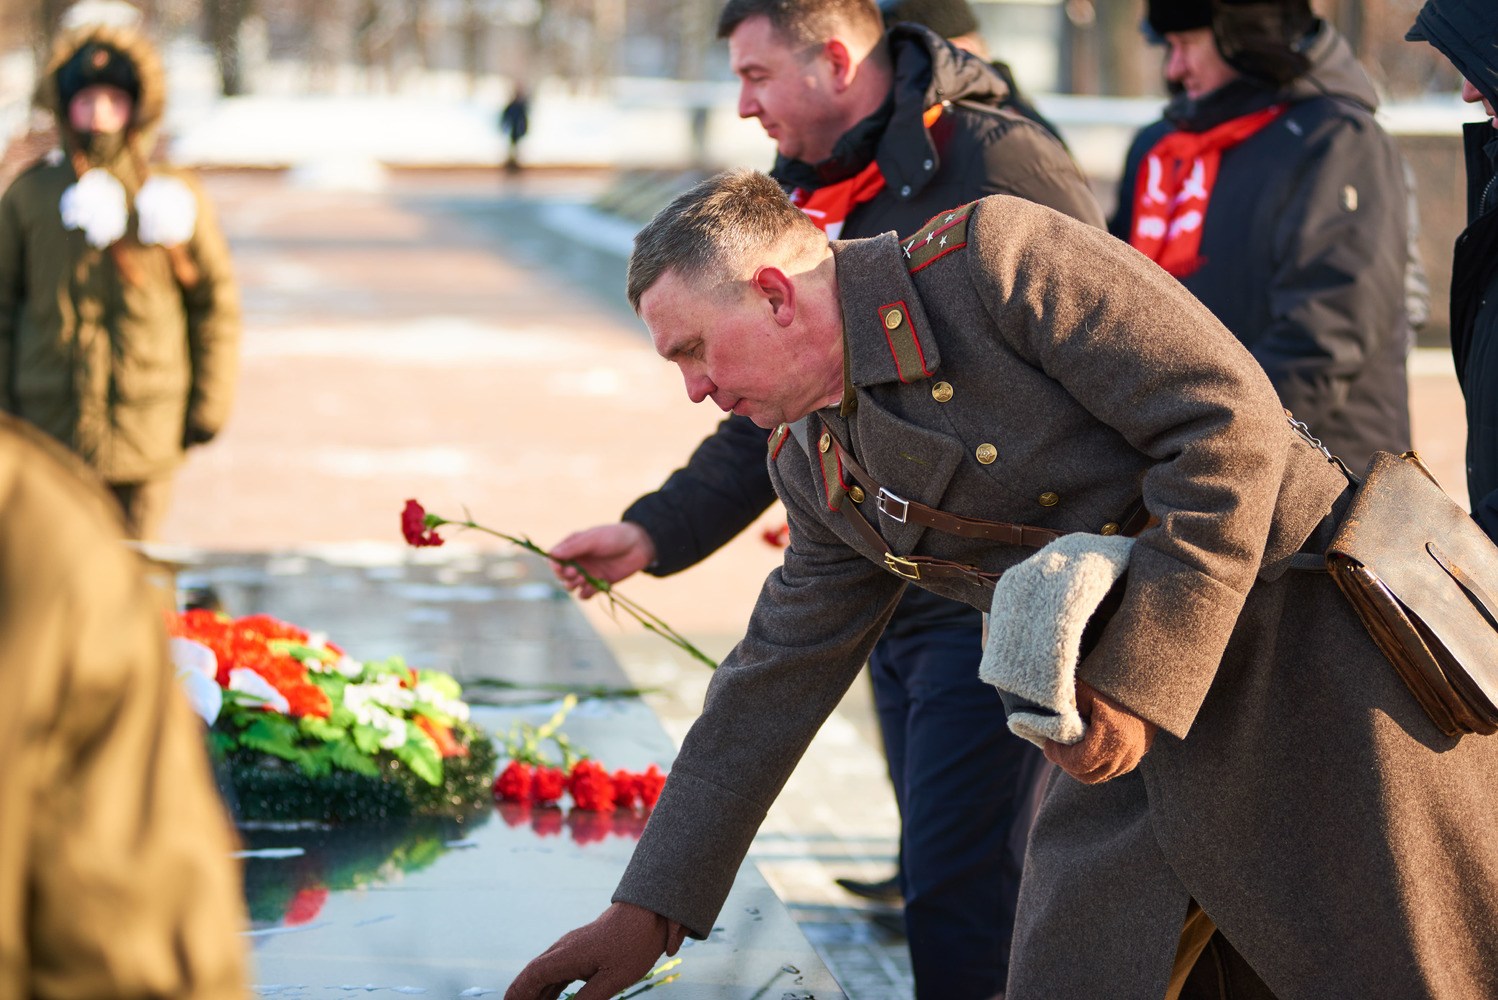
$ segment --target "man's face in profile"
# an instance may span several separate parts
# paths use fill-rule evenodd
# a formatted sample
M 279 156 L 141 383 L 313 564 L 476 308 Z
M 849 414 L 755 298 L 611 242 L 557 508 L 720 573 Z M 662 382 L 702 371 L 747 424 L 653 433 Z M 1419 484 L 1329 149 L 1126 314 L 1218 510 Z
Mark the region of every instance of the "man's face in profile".
M 778 323 L 771 303 L 748 282 L 716 284 L 683 279 L 670 270 L 641 296 L 639 312 L 651 333 L 657 352 L 680 367 L 689 399 L 697 403 L 709 398 L 723 410 L 745 416 L 764 429 L 801 418 L 824 403 L 825 362 L 812 356 L 797 326 Z
M 823 45 L 801 50 L 791 47 L 764 16 L 753 16 L 740 23 L 728 38 L 731 65 L 741 84 L 738 111 L 740 118 L 756 118 L 775 143 L 782 156 L 814 162 L 827 158 L 842 130 L 831 65 L 823 54 Z

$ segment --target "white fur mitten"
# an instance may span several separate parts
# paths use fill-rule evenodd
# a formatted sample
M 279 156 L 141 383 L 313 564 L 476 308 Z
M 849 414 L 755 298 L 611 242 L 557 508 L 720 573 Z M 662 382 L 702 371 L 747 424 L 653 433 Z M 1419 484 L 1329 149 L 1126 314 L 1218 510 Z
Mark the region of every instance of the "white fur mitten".
M 194 233 L 197 215 L 197 200 L 191 188 L 179 178 L 168 176 L 151 176 L 136 195 L 135 206 L 138 219 L 138 236 L 141 243 L 146 245 L 159 244 L 168 247 L 186 243 Z
M 82 229 L 89 245 L 101 249 L 109 246 L 122 237 L 126 230 L 129 214 L 125 189 L 116 178 L 104 169 L 94 168 L 85 172 L 79 180 L 65 190 L 59 203 L 63 224 L 67 229 Z
M 1090 619 L 1117 580 L 1126 571 L 1134 539 L 1074 532 L 1057 539 L 1002 575 L 996 586 L 991 606 L 988 634 L 979 670 L 980 679 L 997 687 L 1004 696 L 1010 730 L 1042 748 L 1047 740 L 1070 745 L 1082 739 L 1086 727 L 1076 707 L 1076 675 L 1083 634 Z

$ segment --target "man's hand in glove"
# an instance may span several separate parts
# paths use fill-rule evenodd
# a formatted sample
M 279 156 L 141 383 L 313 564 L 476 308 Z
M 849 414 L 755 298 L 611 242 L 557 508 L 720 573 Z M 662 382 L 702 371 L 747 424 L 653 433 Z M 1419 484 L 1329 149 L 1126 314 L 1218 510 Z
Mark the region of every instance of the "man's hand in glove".
M 1076 683 L 1077 710 L 1087 721 L 1085 736 L 1077 743 L 1069 746 L 1048 740 L 1044 750 L 1045 757 L 1084 784 L 1097 784 L 1125 774 L 1134 769 L 1150 748 L 1157 728 L 1154 724 L 1140 718 L 1122 705 L 1078 679 Z
M 640 980 L 650 971 L 661 954 L 676 955 L 687 933 L 680 924 L 631 903 L 615 902 L 594 922 L 567 933 L 520 972 L 506 992 L 504 1000 L 555 1000 L 569 983 L 584 979 L 588 984 L 577 993 L 575 1000 L 606 1000 Z

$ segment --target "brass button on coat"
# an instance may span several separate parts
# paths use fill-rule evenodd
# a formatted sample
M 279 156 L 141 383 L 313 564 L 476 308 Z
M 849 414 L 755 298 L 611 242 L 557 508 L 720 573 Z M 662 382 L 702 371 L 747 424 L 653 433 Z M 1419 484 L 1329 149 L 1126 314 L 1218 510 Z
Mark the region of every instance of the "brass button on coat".
M 849 491 L 849 495 L 855 503 L 862 503 L 865 498 L 865 493 L 859 486 L 855 485 Z
M 932 390 L 932 396 L 938 402 L 945 403 L 953 398 L 954 391 L 952 386 L 943 380 L 933 385 Z
M 1038 499 L 1039 504 L 1046 507 L 1055 506 L 1059 501 L 1059 495 L 1053 492 L 1048 491 L 1041 494 Z
M 1108 522 L 1101 527 L 1100 533 L 1105 536 L 1111 536 L 1117 534 L 1121 528 L 1116 522 Z
M 898 309 L 893 309 L 885 315 L 884 321 L 886 328 L 892 330 L 900 326 L 902 319 L 902 315 Z
M 828 452 L 831 446 L 831 438 L 829 432 L 824 432 L 821 436 L 819 442 L 819 450 L 824 453 Z
M 997 459 L 997 449 L 991 443 L 983 443 L 978 446 L 975 453 L 977 460 L 984 465 L 991 464 Z

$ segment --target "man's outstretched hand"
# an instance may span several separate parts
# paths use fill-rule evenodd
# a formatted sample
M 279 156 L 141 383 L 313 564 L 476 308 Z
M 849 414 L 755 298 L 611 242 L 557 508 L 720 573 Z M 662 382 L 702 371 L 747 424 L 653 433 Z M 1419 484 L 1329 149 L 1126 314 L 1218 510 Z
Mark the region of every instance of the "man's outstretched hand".
M 610 583 L 616 583 L 649 566 L 656 558 L 656 548 L 648 533 L 640 525 L 625 521 L 593 528 L 567 536 L 550 551 L 558 559 L 575 561 L 596 577 Z M 567 590 L 577 592 L 579 597 L 588 598 L 598 592 L 575 567 L 553 561 L 553 571 Z
M 633 904 L 616 902 L 591 923 L 567 933 L 524 968 L 507 989 L 504 1000 L 556 1000 L 567 985 L 581 979 L 587 983 L 576 995 L 575 1000 L 606 1000 L 635 983 L 649 973 L 662 953 L 675 956 L 686 935 L 686 929 L 676 922 Z
M 1078 679 L 1076 683 L 1078 713 L 1088 720 L 1085 735 L 1077 744 L 1069 745 L 1047 741 L 1044 751 L 1046 758 L 1083 783 L 1097 784 L 1125 774 L 1134 769 L 1151 747 L 1157 726 L 1138 717 L 1122 705 Z

